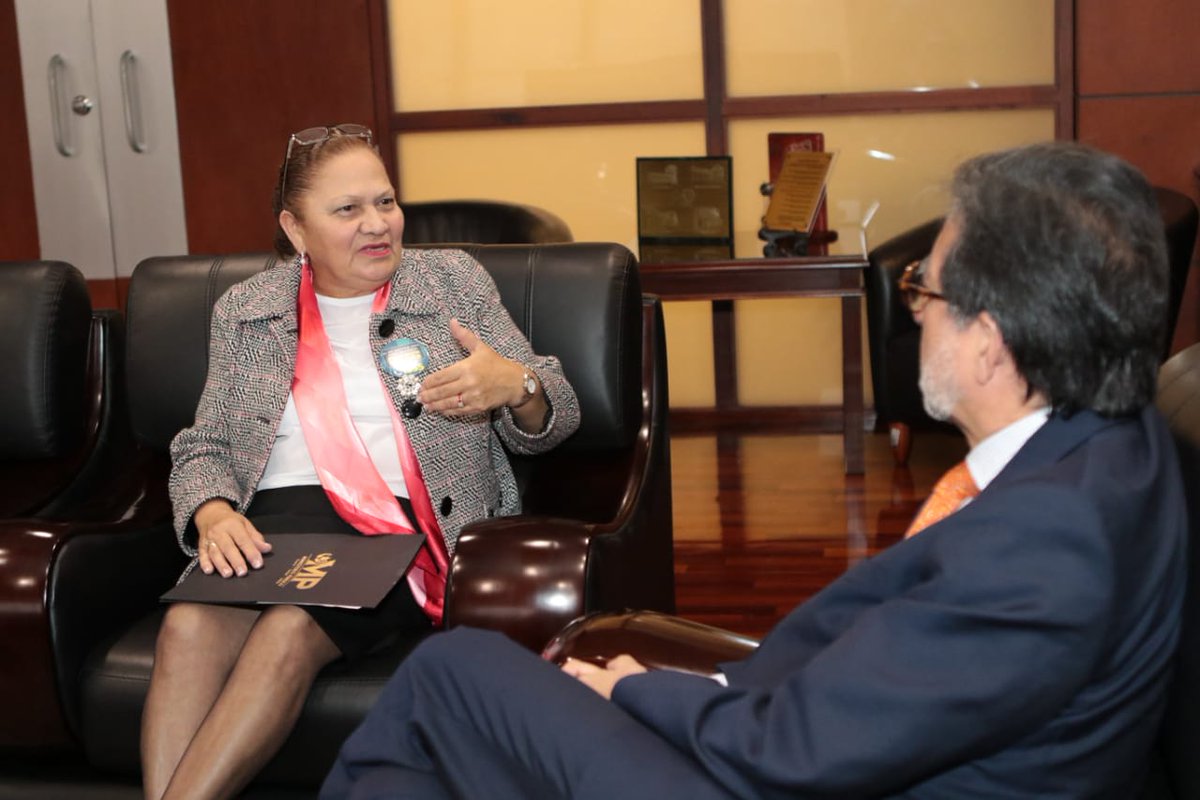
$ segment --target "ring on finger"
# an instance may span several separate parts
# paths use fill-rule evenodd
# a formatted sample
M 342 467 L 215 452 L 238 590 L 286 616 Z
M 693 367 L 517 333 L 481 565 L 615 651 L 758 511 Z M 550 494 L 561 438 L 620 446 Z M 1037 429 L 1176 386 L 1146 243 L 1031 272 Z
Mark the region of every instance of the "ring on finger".
M 216 542 L 215 541 L 210 539 L 207 546 L 210 548 L 216 548 L 217 546 Z
M 457 395 L 457 407 L 461 409 L 465 406 L 463 396 L 460 391 Z

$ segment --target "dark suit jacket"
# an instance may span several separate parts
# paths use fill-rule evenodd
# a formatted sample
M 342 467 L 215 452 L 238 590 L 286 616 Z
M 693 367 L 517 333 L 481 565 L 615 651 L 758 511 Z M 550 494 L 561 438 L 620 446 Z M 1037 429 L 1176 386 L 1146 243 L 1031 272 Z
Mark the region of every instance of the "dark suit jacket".
M 613 700 L 701 762 L 720 784 L 743 797 L 1133 797 L 1162 711 L 1184 592 L 1186 512 L 1175 452 L 1164 422 L 1152 408 L 1133 418 L 1110 420 L 1085 412 L 1066 419 L 1053 415 L 974 502 L 936 525 L 859 565 L 785 617 L 748 660 L 726 665 L 729 688 L 703 678 L 660 672 L 634 676 L 618 682 Z

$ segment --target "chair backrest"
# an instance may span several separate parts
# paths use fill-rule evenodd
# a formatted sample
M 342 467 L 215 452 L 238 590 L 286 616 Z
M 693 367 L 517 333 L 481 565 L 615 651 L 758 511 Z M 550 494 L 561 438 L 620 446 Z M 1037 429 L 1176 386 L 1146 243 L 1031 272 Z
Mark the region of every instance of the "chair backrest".
M 1170 189 L 1158 187 L 1155 191 L 1164 222 L 1167 240 L 1170 271 L 1167 329 L 1164 355 L 1170 351 L 1171 341 L 1176 327 L 1187 277 L 1192 263 L 1200 217 L 1196 204 L 1188 196 Z
M 86 448 L 89 417 L 88 374 L 92 312 L 86 282 L 81 273 L 68 263 L 49 261 L 0 263 L 0 359 L 5 377 L 0 383 L 0 518 L 34 514 L 67 485 L 80 466 Z
M 209 333 L 214 303 L 229 287 L 279 262 L 273 254 L 258 253 L 227 256 L 185 256 L 149 258 L 138 265 L 131 279 L 127 301 L 126 385 L 133 432 L 142 445 L 165 454 L 173 437 L 183 428 L 191 426 L 207 374 Z
M 1191 575 L 1176 660 L 1174 680 L 1159 742 L 1173 796 L 1177 798 L 1200 797 L 1200 759 L 1195 758 L 1200 745 L 1200 581 L 1196 580 L 1200 573 L 1200 344 L 1196 344 L 1176 354 L 1162 366 L 1159 376 L 1157 406 L 1166 418 L 1175 436 L 1184 483 L 1189 515 L 1189 570 Z
M 914 400 L 910 392 L 898 390 L 898 386 L 907 386 L 911 374 L 911 391 L 916 392 L 918 327 L 899 296 L 897 280 L 907 265 L 928 255 L 944 221 L 938 217 L 894 237 L 870 251 L 864 281 L 868 327 L 868 343 L 875 408 L 880 422 L 896 420 L 910 421 L 910 417 L 921 412 L 919 393 Z M 897 340 L 912 339 L 897 346 Z
M 558 355 L 580 400 L 582 419 L 580 430 L 558 449 L 557 472 L 571 474 L 586 472 L 589 467 L 571 461 L 572 454 L 585 454 L 584 463 L 597 473 L 596 495 L 583 501 L 584 516 L 605 517 L 618 504 L 625 485 L 617 479 L 607 493 L 596 460 L 626 460 L 642 428 L 642 299 L 635 257 L 621 245 L 570 243 L 566 244 L 473 246 L 467 249 L 495 278 L 503 303 L 538 353 Z M 133 430 L 143 445 L 164 453 L 177 431 L 191 424 L 206 377 L 209 328 L 214 303 L 230 286 L 278 263 L 275 257 L 265 253 L 231 256 L 190 256 L 151 258 L 138 265 L 131 281 L 128 303 L 127 385 Z M 546 480 L 533 481 L 528 475 L 545 457 L 515 461 L 531 486 L 525 503 L 541 510 L 563 508 L 567 500 L 556 496 L 554 469 L 535 468 Z M 579 516 L 578 498 L 571 498 L 573 516 Z
M 406 221 L 402 239 L 405 244 L 528 244 L 572 242 L 572 234 L 565 222 L 553 213 L 537 207 L 506 202 L 479 200 L 443 200 L 437 201 L 401 204 Z

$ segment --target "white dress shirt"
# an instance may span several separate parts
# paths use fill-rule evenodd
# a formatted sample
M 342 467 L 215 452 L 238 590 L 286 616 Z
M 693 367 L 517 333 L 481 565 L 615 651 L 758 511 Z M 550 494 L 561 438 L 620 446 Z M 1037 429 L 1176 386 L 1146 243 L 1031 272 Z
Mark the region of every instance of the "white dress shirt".
M 974 447 L 966 457 L 967 468 L 980 492 L 996 477 L 1016 454 L 1047 420 L 1051 409 L 1047 406 L 1038 409 L 990 435 Z M 960 507 L 970 502 L 968 498 Z

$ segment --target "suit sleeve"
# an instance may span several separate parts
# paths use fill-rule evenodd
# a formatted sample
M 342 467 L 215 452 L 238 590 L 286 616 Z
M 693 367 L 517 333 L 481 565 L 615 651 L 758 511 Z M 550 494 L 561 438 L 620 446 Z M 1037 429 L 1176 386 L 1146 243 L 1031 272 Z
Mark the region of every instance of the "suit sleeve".
M 816 653 L 788 641 L 805 638 L 784 620 L 742 667 L 731 671 L 730 687 L 665 671 L 625 678 L 616 685 L 613 701 L 696 759 L 721 783 L 737 795 L 870 796 L 894 792 L 953 766 L 997 750 L 1055 716 L 1086 682 L 1102 642 L 1105 623 L 1113 606 L 1114 566 L 1096 509 L 1076 492 L 1045 486 L 1025 488 L 1003 502 L 1004 516 L 976 514 L 929 546 L 926 577 L 901 594 L 869 606 Z M 756 658 L 774 662 L 769 670 L 754 669 Z M 810 614 L 804 605 L 791 616 Z
M 180 546 L 189 557 L 197 554 L 190 541 L 195 535 L 190 528 L 191 518 L 199 506 L 208 500 L 221 497 L 236 505 L 243 493 L 235 477 L 227 424 L 229 417 L 227 400 L 235 348 L 236 326 L 228 318 L 228 295 L 215 306 L 210 333 L 210 348 L 207 378 L 198 405 L 193 425 L 180 431 L 170 443 L 172 466 L 169 482 L 175 529 Z

